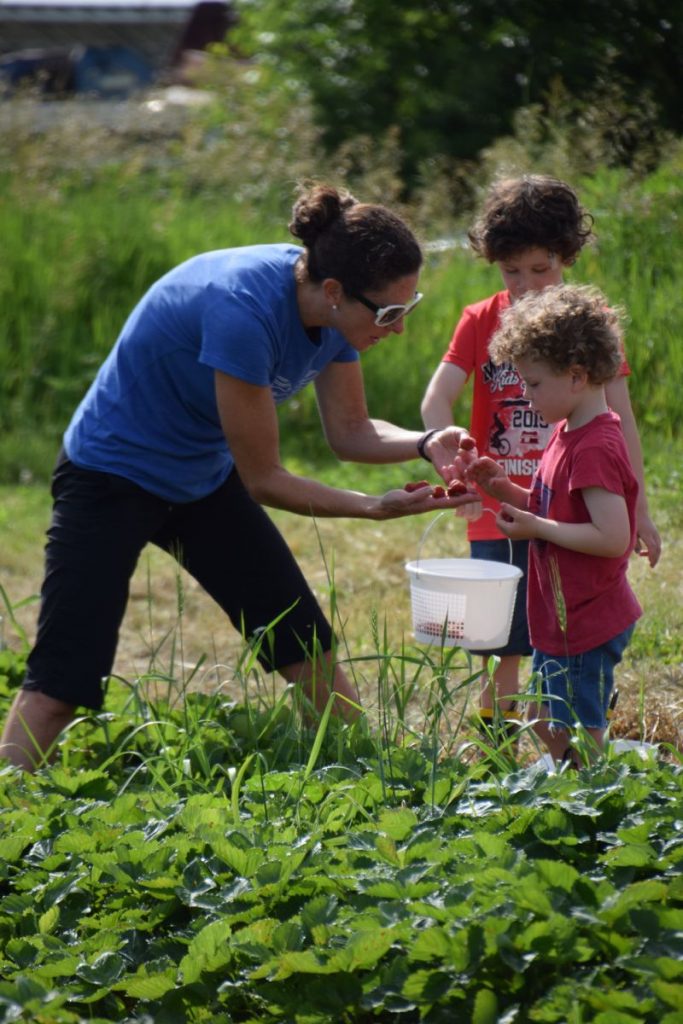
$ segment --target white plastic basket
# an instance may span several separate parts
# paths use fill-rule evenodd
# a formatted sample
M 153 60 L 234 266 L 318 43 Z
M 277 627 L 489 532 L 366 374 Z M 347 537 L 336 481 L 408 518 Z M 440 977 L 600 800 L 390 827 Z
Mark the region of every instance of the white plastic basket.
M 502 646 L 508 641 L 517 586 L 523 572 L 519 567 L 505 563 L 474 559 L 445 558 L 420 560 L 407 563 L 405 567 L 410 577 L 413 630 L 416 641 L 448 647 L 458 646 L 466 649 L 487 650 Z

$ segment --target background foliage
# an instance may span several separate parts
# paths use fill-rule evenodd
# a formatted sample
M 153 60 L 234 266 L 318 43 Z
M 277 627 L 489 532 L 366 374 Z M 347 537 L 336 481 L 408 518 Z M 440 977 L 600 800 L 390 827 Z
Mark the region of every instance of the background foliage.
M 516 109 L 536 103 L 547 108 L 558 86 L 583 106 L 607 95 L 619 96 L 618 116 L 604 126 L 604 145 L 614 163 L 629 163 L 644 144 L 656 148 L 659 128 L 680 133 L 683 123 L 678 85 L 683 74 L 683 25 L 677 0 L 626 0 L 616 5 L 606 0 L 578 0 L 570 4 L 539 3 L 535 0 L 422 0 L 289 0 L 237 0 L 241 23 L 230 37 L 243 52 L 298 83 L 311 95 L 317 121 L 330 148 L 363 133 L 375 138 L 391 126 L 398 126 L 408 181 L 413 183 L 420 167 L 439 153 L 458 160 L 475 158 L 484 147 L 511 130 Z
M 107 122 L 96 107 L 71 102 L 27 106 L 23 99 L 0 105 L 0 198 L 4 247 L 0 270 L 0 478 L 10 481 L 28 473 L 45 478 L 67 421 L 131 309 L 149 284 L 172 266 L 200 250 L 289 238 L 287 226 L 296 181 L 313 176 L 348 185 L 363 199 L 386 201 L 404 213 L 426 245 L 427 259 L 422 281 L 428 299 L 415 311 L 400 342 L 368 354 L 364 361 L 369 403 L 373 414 L 417 427 L 423 390 L 446 346 L 462 306 L 498 288 L 497 270 L 473 259 L 462 239 L 482 190 L 494 175 L 534 170 L 558 174 L 572 181 L 596 219 L 598 247 L 584 254 L 570 277 L 599 284 L 612 302 L 624 303 L 631 318 L 626 346 L 632 367 L 631 392 L 641 427 L 654 426 L 667 437 L 678 434 L 678 389 L 683 357 L 676 342 L 682 253 L 671 241 L 680 230 L 682 146 L 672 139 L 661 152 L 656 166 L 610 167 L 602 161 L 601 129 L 578 129 L 568 97 L 558 94 L 551 115 L 534 105 L 516 112 L 513 131 L 484 150 L 475 163 L 451 168 L 435 159 L 433 175 L 416 186 L 406 202 L 399 135 L 393 129 L 377 140 L 361 136 L 326 154 L 311 111 L 291 82 L 283 84 L 275 69 L 236 62 L 219 54 L 208 68 L 209 104 L 196 111 L 179 111 L 159 100 L 130 104 Z M 313 394 L 305 393 L 282 409 L 285 442 L 305 440 L 308 452 L 324 451 Z M 585 107 L 583 117 L 604 125 L 608 111 Z M 43 128 L 34 127 L 37 111 L 43 118 Z M 465 403 L 456 412 L 466 418 Z

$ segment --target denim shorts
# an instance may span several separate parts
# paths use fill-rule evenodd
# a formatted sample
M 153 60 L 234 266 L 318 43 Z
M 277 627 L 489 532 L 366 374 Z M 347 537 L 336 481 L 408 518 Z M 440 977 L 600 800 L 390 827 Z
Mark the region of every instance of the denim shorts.
M 583 653 L 567 657 L 544 654 L 534 650 L 532 666 L 533 673 L 541 676 L 543 702 L 547 707 L 552 721 L 569 729 L 578 722 L 586 729 L 605 729 L 607 724 L 607 714 L 614 681 L 614 668 L 620 662 L 634 630 L 633 625 L 602 645 Z M 531 692 L 538 692 L 535 685 Z
M 526 602 L 529 541 L 512 541 L 512 562 L 510 556 L 510 545 L 507 539 L 486 540 L 472 541 L 470 545 L 472 558 L 513 564 L 519 567 L 523 574 L 518 583 L 508 642 L 503 646 L 494 650 L 476 651 L 470 652 L 488 657 L 492 655 L 503 656 L 526 656 L 532 653 L 529 635 L 526 610 Z

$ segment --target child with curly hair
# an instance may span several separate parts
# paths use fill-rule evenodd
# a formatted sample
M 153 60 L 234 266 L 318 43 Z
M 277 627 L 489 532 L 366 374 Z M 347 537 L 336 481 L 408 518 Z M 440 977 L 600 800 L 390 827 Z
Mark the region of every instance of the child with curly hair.
M 605 387 L 619 372 L 622 359 L 618 314 L 598 291 L 584 286 L 557 285 L 524 296 L 506 310 L 488 348 L 495 365 L 511 364 L 521 378 L 530 409 L 555 427 L 528 489 L 514 482 L 495 459 L 478 456 L 468 467 L 465 475 L 500 504 L 495 523 L 504 537 L 530 543 L 527 600 L 534 673 L 541 678 L 542 699 L 535 728 L 554 759 L 570 758 L 577 764 L 577 752 L 571 748 L 571 732 L 578 721 L 600 748 L 603 744 L 615 667 L 619 663 L 642 610 L 627 580 L 628 561 L 637 539 L 638 487 L 618 415 L 609 408 Z

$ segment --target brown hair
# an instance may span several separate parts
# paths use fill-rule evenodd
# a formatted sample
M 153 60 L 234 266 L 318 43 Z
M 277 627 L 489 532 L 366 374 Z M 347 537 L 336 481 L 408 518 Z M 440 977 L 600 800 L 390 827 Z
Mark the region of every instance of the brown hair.
M 491 184 L 480 215 L 468 234 L 471 245 L 477 254 L 492 262 L 506 259 L 532 248 L 543 248 L 557 255 L 568 265 L 574 262 L 583 246 L 593 238 L 593 216 L 583 209 L 574 190 L 565 182 L 548 176 L 538 175 L 525 175 L 518 178 L 502 179 Z
M 402 219 L 382 205 L 360 203 L 348 192 L 321 183 L 302 187 L 293 208 L 289 229 L 293 236 L 301 240 L 306 251 L 299 273 L 306 273 L 311 281 L 318 283 L 327 278 L 337 279 L 349 296 L 367 291 L 378 291 L 393 281 L 419 271 L 422 263 L 422 253 L 416 238 Z
M 580 366 L 586 371 L 589 381 L 595 385 L 603 384 L 616 376 L 622 361 L 620 324 L 623 318 L 621 311 L 608 307 L 606 299 L 597 289 L 587 286 L 561 284 L 526 294 L 502 313 L 500 326 L 490 341 L 489 351 L 494 363 L 512 362 L 524 357 L 547 363 L 554 372 L 564 373 L 573 366 Z

